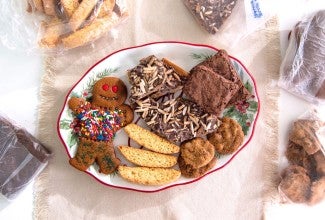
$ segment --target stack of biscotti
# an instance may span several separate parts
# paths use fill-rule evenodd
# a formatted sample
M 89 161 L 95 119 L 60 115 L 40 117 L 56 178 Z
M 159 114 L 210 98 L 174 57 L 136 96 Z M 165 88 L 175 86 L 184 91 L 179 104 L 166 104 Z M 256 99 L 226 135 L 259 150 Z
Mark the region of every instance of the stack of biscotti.
M 28 11 L 33 12 L 37 12 L 45 14 L 47 17 L 48 21 L 42 23 L 42 31 L 41 38 L 39 42 L 39 45 L 44 48 L 54 48 L 62 44 L 64 48 L 73 48 L 81 46 L 97 39 L 116 25 L 126 14 L 125 10 L 121 7 L 120 3 L 124 1 L 106 0 L 81 0 L 83 1 L 75 0 L 28 0 L 29 6 Z
M 129 161 L 137 166 L 132 167 L 130 166 L 119 166 L 118 170 L 121 177 L 131 182 L 146 185 L 160 185 L 167 184 L 176 180 L 180 177 L 180 171 L 172 168 L 177 162 L 177 157 L 170 154 L 179 153 L 179 147 L 143 128 L 135 124 L 129 124 L 124 129 L 131 139 L 147 149 L 140 149 L 127 146 L 119 146 L 118 148 L 124 157 Z

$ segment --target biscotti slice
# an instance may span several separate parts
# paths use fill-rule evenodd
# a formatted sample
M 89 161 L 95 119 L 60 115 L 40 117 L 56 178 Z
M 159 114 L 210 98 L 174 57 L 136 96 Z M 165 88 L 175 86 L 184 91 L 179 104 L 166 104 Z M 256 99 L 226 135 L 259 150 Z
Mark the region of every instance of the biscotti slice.
M 94 20 L 91 24 L 86 26 L 82 28 L 62 39 L 63 46 L 66 48 L 73 48 L 78 47 L 85 44 L 93 41 L 99 38 L 104 34 L 111 30 L 117 23 L 118 19 L 116 15 L 113 14 L 111 17 L 107 16 L 103 18 L 99 18 Z
M 145 147 L 150 150 L 160 153 L 169 154 L 178 153 L 180 149 L 179 146 L 178 146 L 174 144 L 143 128 L 137 125 L 132 123 L 124 127 L 124 129 L 129 136 L 129 137 L 135 141 L 140 145 Z
M 125 158 L 129 161 L 137 165 L 147 167 L 161 167 L 166 168 L 174 166 L 177 162 L 177 158 L 175 156 L 167 155 L 150 151 L 131 147 L 127 146 L 119 146 L 118 148 Z
M 34 0 L 32 1 L 33 3 L 34 8 L 35 6 L 36 11 L 43 12 L 44 12 L 43 1 L 41 0 Z
M 45 14 L 52 16 L 55 16 L 56 14 L 56 0 L 43 0 L 43 6 Z
M 66 17 L 69 18 L 70 18 L 78 7 L 79 5 L 79 1 L 77 0 L 61 0 L 60 3 L 60 7 L 62 7 L 62 10 Z
M 73 13 L 69 22 L 73 31 L 76 31 L 82 24 L 87 18 L 91 13 L 96 5 L 98 1 L 99 0 L 83 0 L 79 5 L 79 6 Z
M 98 15 L 99 18 L 101 18 L 111 14 L 114 8 L 115 4 L 115 0 L 104 0 L 102 6 L 100 8 Z
M 146 185 L 163 185 L 175 181 L 179 178 L 181 174 L 180 171 L 174 169 L 164 168 L 155 168 L 141 167 L 137 167 L 119 166 L 118 171 L 122 178 L 123 178 L 128 181 L 135 183 Z
M 53 48 L 59 44 L 61 39 L 60 37 L 65 31 L 65 26 L 63 22 L 58 18 L 54 17 L 49 23 L 44 23 L 44 28 L 45 30 L 43 35 L 39 42 L 39 45 L 44 48 Z

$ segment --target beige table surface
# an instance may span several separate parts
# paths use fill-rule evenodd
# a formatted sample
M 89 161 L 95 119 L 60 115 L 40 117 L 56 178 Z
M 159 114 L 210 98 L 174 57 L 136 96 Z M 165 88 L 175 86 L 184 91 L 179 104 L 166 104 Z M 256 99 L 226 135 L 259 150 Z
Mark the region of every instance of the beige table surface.
M 32 133 L 35 133 L 36 127 L 39 82 L 43 72 L 43 57 L 35 54 L 31 56 L 19 51 L 11 50 L 0 44 L 0 64 L 1 68 L 0 75 L 0 111 L 13 118 L 26 128 Z M 278 11 L 281 34 L 281 43 L 282 53 L 286 48 L 286 37 L 289 30 L 304 14 L 321 8 L 325 8 L 325 1 L 321 0 L 287 0 L 281 2 L 282 6 Z M 0 197 L 0 219 L 32 219 L 33 199 L 33 192 L 31 184 L 14 202 L 8 202 Z M 304 206 L 295 205 L 285 206 L 278 205 L 273 207 L 267 215 L 268 219 L 303 219 L 323 219 L 325 205 L 324 203 L 312 208 L 307 208 Z M 291 120 L 295 118 L 305 111 L 308 106 L 305 102 L 292 96 L 282 90 L 280 100 L 280 145 L 284 143 L 285 139 L 286 131 Z M 299 108 L 295 107 L 299 104 Z

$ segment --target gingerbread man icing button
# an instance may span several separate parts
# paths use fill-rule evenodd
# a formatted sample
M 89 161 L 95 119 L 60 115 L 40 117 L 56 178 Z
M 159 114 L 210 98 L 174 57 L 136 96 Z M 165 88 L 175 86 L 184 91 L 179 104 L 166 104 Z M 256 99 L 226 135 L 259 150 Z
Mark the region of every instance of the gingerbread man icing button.
M 76 168 L 82 171 L 88 170 L 86 169 L 95 162 L 99 165 L 99 172 L 106 174 L 113 173 L 121 162 L 116 158 L 113 144 L 113 140 L 117 131 L 133 121 L 133 112 L 130 106 L 124 103 L 127 97 L 127 89 L 123 81 L 115 77 L 106 77 L 96 82 L 93 88 L 93 95 L 91 101 L 89 102 L 81 98 L 73 97 L 69 100 L 68 104 L 69 108 L 74 112 L 75 118 L 71 125 L 74 133 L 78 135 L 79 139 L 78 148 L 75 156 L 70 159 L 69 163 Z

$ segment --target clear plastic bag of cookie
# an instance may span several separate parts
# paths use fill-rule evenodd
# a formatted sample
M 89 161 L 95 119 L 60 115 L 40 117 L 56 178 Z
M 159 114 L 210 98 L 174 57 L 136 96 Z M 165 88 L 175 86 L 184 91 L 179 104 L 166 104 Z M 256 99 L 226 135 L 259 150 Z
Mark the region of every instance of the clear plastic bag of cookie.
M 279 82 L 280 86 L 293 94 L 306 100 L 313 103 L 325 103 L 325 45 L 325 10 L 321 10 L 309 15 L 296 24 L 291 31 L 289 35 L 289 44 L 282 62 L 280 70 L 281 76 Z
M 239 39 L 263 26 L 268 19 L 274 14 L 274 10 L 271 10 L 271 2 L 274 6 L 274 1 L 246 0 L 183 0 L 184 4 L 190 13 L 191 13 L 196 26 L 201 27 L 200 29 L 208 34 L 218 36 L 222 36 L 225 38 L 225 42 L 230 44 Z
M 21 127 L 5 116 L 0 115 L 0 194 L 8 200 L 10 201 L 15 199 L 25 188 L 29 184 L 40 174 L 47 165 L 52 155 L 50 151 L 36 138 L 28 132 L 25 128 Z
M 93 44 L 96 40 L 107 35 L 112 42 L 117 36 L 119 24 L 128 17 L 128 9 L 125 0 L 30 0 L 11 0 L 5 2 L 6 5 L 0 8 L 1 20 L 4 24 L 2 25 L 5 30 L 0 30 L 0 41 L 6 46 L 11 49 L 24 50 L 31 53 L 39 50 L 43 52 L 59 54 L 75 48 Z
M 284 146 L 284 152 L 281 158 L 283 162 L 280 166 L 282 170 L 280 174 L 281 180 L 278 187 L 280 196 L 283 202 L 306 204 L 312 206 L 321 203 L 325 201 L 325 156 L 324 152 L 325 136 L 325 129 L 324 110 L 319 108 L 313 108 L 294 121 L 293 121 L 288 131 L 287 146 Z

